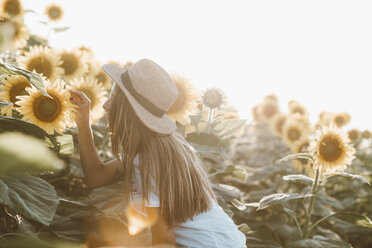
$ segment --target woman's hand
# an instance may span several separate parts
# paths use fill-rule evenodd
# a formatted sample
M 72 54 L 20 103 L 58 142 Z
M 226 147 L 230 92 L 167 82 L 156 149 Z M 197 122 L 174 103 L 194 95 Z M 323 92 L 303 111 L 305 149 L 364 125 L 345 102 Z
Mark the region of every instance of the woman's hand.
M 78 107 L 73 111 L 75 114 L 75 122 L 77 123 L 78 127 L 83 124 L 86 123 L 90 124 L 89 123 L 89 119 L 91 102 L 90 100 L 83 92 L 71 89 L 69 91 L 71 95 L 70 99 L 71 103 L 72 103 Z

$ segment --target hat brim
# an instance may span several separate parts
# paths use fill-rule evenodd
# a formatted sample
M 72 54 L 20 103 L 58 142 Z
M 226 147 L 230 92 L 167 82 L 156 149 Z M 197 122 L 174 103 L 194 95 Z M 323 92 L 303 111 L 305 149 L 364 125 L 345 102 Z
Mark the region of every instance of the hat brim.
M 110 77 L 119 88 L 123 91 L 131 105 L 134 111 L 137 115 L 141 121 L 146 127 L 155 132 L 163 134 L 170 134 L 176 130 L 176 123 L 165 114 L 160 118 L 154 115 L 147 110 L 139 103 L 137 101 L 129 92 L 125 87 L 121 80 L 121 74 L 127 70 L 117 65 L 111 64 L 106 64 L 102 66 L 102 70 Z

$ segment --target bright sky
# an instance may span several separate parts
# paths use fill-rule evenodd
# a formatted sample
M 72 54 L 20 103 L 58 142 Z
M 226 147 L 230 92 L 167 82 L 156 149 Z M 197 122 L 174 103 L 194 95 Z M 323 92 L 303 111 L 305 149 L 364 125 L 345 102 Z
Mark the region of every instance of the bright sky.
M 56 26 L 71 26 L 69 31 L 49 35 L 52 46 L 56 48 L 71 48 L 84 45 L 93 49 L 97 58 L 104 63 L 110 60 L 116 60 L 121 62 L 136 61 L 144 57 L 152 59 L 169 71 L 178 73 L 190 79 L 194 86 L 202 90 L 212 87 L 221 88 L 226 94 L 231 104 L 238 108 L 242 117 L 251 119 L 250 108 L 261 102 L 265 95 L 275 93 L 279 96 L 281 109 L 286 113 L 288 100 L 296 99 L 309 109 L 311 122 L 316 122 L 319 113 L 324 110 L 336 112 L 346 111 L 351 114 L 352 120 L 347 128 L 372 129 L 372 92 L 370 84 L 372 80 L 372 1 L 317 0 L 307 1 L 296 0 L 290 1 L 248 1 L 166 0 L 137 0 L 133 1 L 115 0 L 66 0 L 60 1 L 32 0 L 22 0 L 24 8 L 34 10 L 41 15 L 28 13 L 25 22 L 34 33 L 46 36 L 47 32 L 46 28 L 37 22 L 46 18 L 42 14 L 49 3 L 57 3 L 65 10 L 64 18 Z

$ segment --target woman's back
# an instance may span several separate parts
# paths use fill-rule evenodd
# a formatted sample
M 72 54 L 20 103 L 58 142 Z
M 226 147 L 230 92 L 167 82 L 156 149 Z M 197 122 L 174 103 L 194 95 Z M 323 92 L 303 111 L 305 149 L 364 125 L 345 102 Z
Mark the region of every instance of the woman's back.
M 173 226 L 173 230 L 175 234 L 177 247 L 224 247 L 241 248 L 245 246 L 246 239 L 244 234 L 240 232 L 234 223 L 213 198 L 210 198 L 212 205 L 211 209 L 196 215 L 191 219 Z M 139 170 L 139 160 L 137 155 L 134 161 L 135 167 L 133 181 L 133 194 L 130 199 L 131 206 L 137 213 L 147 217 L 146 211 L 141 206 L 143 205 L 135 203 L 142 202 L 143 197 L 142 192 L 142 182 Z M 145 207 L 159 207 L 159 200 L 157 192 L 154 190 L 149 192 L 148 201 L 143 202 Z M 152 179 L 152 189 L 156 189 L 156 186 Z

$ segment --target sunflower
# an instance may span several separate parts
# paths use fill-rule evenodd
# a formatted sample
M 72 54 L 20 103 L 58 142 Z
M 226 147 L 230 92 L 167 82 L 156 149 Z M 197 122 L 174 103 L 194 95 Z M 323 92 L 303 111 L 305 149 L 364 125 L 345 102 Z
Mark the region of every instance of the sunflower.
M 18 0 L 2 0 L 0 4 L 0 14 L 1 16 L 5 16 L 14 19 L 22 19 L 22 18 L 24 14 L 24 10 L 22 5 L 20 1 Z
M 273 119 L 275 115 L 279 113 L 279 107 L 278 102 L 277 102 L 274 100 L 266 100 L 261 104 L 260 104 L 257 110 L 258 111 L 259 119 L 264 121 L 264 122 L 268 123 Z
M 327 111 L 324 111 L 320 113 L 319 116 L 317 123 L 314 125 L 318 128 L 321 128 L 323 126 L 327 126 L 331 124 L 335 114 L 331 112 Z
M 126 70 L 127 69 L 132 65 L 133 65 L 133 62 L 130 61 L 126 62 L 127 63 L 123 66 Z
M 333 115 L 332 119 L 332 123 L 338 127 L 340 127 L 344 126 L 349 123 L 349 122 L 351 118 L 349 114 L 345 112 L 341 112 L 343 113 L 340 113 Z
M 283 125 L 284 125 L 288 117 L 287 114 L 282 113 L 280 112 L 273 117 L 271 122 L 270 123 L 271 128 L 277 135 L 281 136 L 282 134 Z
M 308 118 L 308 112 L 304 106 L 298 102 L 294 100 L 290 100 L 288 104 L 290 114 L 297 114 L 304 117 L 304 118 Z
M 90 76 L 91 77 L 82 77 L 78 79 L 74 79 L 70 81 L 70 86 L 71 88 L 76 90 L 81 91 L 89 98 L 91 102 L 91 106 L 90 117 L 91 123 L 95 123 L 97 121 L 103 116 L 105 112 L 103 108 L 103 103 L 107 100 L 106 93 L 107 93 L 105 89 L 103 88 L 102 84 L 98 83 L 96 79 Z
M 277 98 L 276 94 L 272 93 L 274 94 L 267 95 L 264 97 L 264 101 L 271 100 L 277 102 L 279 101 L 278 96 Z
M 44 13 L 47 15 L 50 20 L 55 22 L 59 20 L 63 17 L 63 10 L 60 6 L 55 4 L 50 4 L 52 5 L 47 6 Z
M 87 66 L 87 70 L 84 76 L 96 76 L 101 70 L 101 66 L 99 62 L 92 56 L 87 53 L 83 53 L 81 59 L 84 60 Z
M 29 33 L 27 27 L 22 23 L 15 20 L 4 18 L 0 18 L 0 25 L 3 30 L 1 34 L 9 37 L 3 37 L 3 39 L 11 41 L 12 50 L 13 49 L 19 49 L 25 47 L 29 38 Z
M 196 104 L 199 98 L 196 91 L 189 81 L 189 80 L 175 73 L 170 73 L 171 77 L 175 83 L 178 90 L 178 96 L 175 102 L 170 108 L 167 113 L 169 117 L 175 121 L 179 122 L 180 124 L 185 125 L 188 123 L 188 116 L 197 110 L 197 106 Z
M 214 88 L 210 88 L 205 91 L 203 97 L 202 97 L 204 105 L 212 109 L 220 107 L 224 101 L 224 95 L 221 90 Z
M 362 134 L 363 138 L 368 139 L 370 139 L 372 136 L 371 132 L 368 130 L 364 130 Z
M 352 130 L 349 130 L 347 134 L 349 139 L 351 143 L 354 143 L 357 142 L 360 138 L 361 140 L 362 134 L 359 130 L 355 129 L 350 129 Z
M 81 45 L 83 46 L 81 46 L 78 48 L 82 53 L 87 54 L 88 54 L 88 55 L 93 57 L 94 55 L 94 53 L 92 49 L 88 47 Z
M 95 76 L 94 74 L 94 78 L 98 81 L 99 84 L 100 82 L 105 89 L 110 89 L 112 86 L 112 81 L 110 77 L 102 70 L 100 69 L 98 73 Z
M 61 133 L 71 122 L 70 116 L 73 106 L 69 99 L 70 95 L 68 91 L 64 89 L 64 82 L 59 80 L 52 83 L 46 79 L 45 86 L 47 92 L 52 98 L 44 96 L 36 87 L 25 88 L 29 95 L 21 96 L 16 97 L 21 100 L 16 102 L 20 107 L 16 109 L 23 115 L 22 119 L 33 123 L 44 129 L 47 133 L 52 134 L 54 130 Z
M 31 85 L 28 79 L 23 76 L 19 75 L 11 75 L 3 80 L 2 83 L 3 83 L 0 87 L 0 99 L 4 100 L 4 101 L 12 103 L 16 107 L 20 107 L 16 104 L 15 104 L 18 99 L 16 99 L 17 96 L 26 95 L 28 94 L 26 90 L 25 91 L 26 87 L 31 87 Z M 8 116 L 12 116 L 12 106 L 8 106 L 2 109 L 1 110 L 1 114 L 5 114 Z
M 124 67 L 121 63 L 120 61 L 111 60 L 106 63 L 111 64 L 113 64 L 118 66 L 124 68 Z
M 251 110 L 253 120 L 258 123 L 261 122 L 262 122 L 262 121 L 258 112 L 259 106 L 261 105 L 256 105 L 252 107 Z
M 30 48 L 30 52 L 25 52 L 25 55 L 17 58 L 17 61 L 21 67 L 27 70 L 31 71 L 35 71 L 40 74 L 42 74 L 48 79 L 53 82 L 58 78 L 64 73 L 64 69 L 60 67 L 62 63 L 60 56 L 55 53 L 52 49 L 44 46 L 34 46 Z
M 79 78 L 81 77 L 87 72 L 88 68 L 87 64 L 85 62 L 85 58 L 82 53 L 79 49 L 74 49 L 71 51 L 64 50 L 59 52 L 58 55 L 60 55 L 62 62 L 61 66 L 64 70 L 64 74 L 62 75 L 66 80 L 70 80 L 74 78 Z
M 342 129 L 332 125 L 328 126 L 324 126 L 321 131 L 319 130 L 317 131 L 315 139 L 310 143 L 309 151 L 314 155 L 315 161 L 318 166 L 322 166 L 322 170 L 328 172 L 332 172 L 345 169 L 347 164 L 351 164 L 354 157 L 355 149 L 349 144 L 349 140 L 346 134 Z
M 282 128 L 282 139 L 285 144 L 290 148 L 296 146 L 297 146 L 303 142 L 304 140 L 308 138 L 311 132 L 311 129 L 306 125 L 302 122 L 297 120 L 296 118 L 290 117 L 289 117 L 285 123 Z

